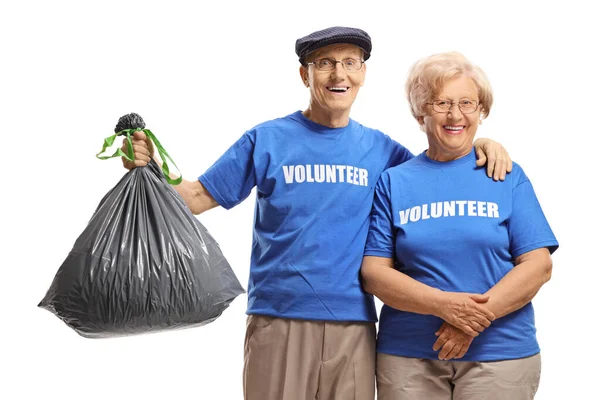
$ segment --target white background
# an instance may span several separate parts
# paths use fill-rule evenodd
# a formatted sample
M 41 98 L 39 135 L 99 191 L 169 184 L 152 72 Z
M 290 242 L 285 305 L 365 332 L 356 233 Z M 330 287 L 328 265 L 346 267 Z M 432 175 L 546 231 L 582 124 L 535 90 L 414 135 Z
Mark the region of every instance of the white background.
M 482 2 L 460 1 L 397 2 L 393 9 L 386 3 L 374 1 L 283 1 L 161 2 L 88 2 L 58 1 L 4 1 L 0 7 L 0 119 L 4 159 L 1 203 L 1 306 L 0 399 L 240 399 L 246 296 L 239 296 L 218 320 L 204 327 L 125 338 L 97 340 L 84 339 L 49 312 L 36 307 L 102 196 L 125 174 L 119 160 L 100 161 L 94 157 L 122 114 L 138 112 L 161 140 L 187 179 L 195 179 L 246 130 L 265 120 L 281 117 L 308 105 L 308 92 L 300 81 L 294 45 L 296 38 L 332 25 L 357 26 L 369 32 L 374 43 L 365 84 L 353 109 L 352 117 L 367 126 L 380 129 L 416 153 L 426 149 L 426 138 L 410 115 L 402 90 L 409 66 L 418 59 L 439 51 L 459 50 L 488 73 L 495 92 L 494 107 L 477 134 L 501 141 L 529 176 L 561 247 L 555 254 L 553 278 L 535 298 L 538 334 L 543 356 L 542 377 L 537 399 L 592 398 L 597 384 L 598 334 L 592 327 L 598 316 L 598 190 L 599 78 L 597 14 L 583 2 Z M 231 212 L 219 208 L 198 217 L 218 241 L 244 287 L 247 281 L 255 194 Z

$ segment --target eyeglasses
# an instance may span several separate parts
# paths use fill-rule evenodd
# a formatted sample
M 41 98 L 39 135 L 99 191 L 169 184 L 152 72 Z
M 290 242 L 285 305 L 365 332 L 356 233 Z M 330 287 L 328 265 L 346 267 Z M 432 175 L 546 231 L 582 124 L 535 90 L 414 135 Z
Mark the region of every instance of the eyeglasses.
M 314 65 L 317 70 L 322 71 L 333 71 L 338 63 L 341 63 L 342 67 L 347 71 L 354 72 L 359 71 L 362 67 L 364 60 L 362 60 L 351 58 L 346 58 L 342 60 L 337 60 L 330 58 L 322 58 L 316 60 L 312 62 L 307 63 L 307 65 Z
M 464 114 L 468 114 L 472 113 L 476 111 L 479 105 L 479 103 L 473 100 L 467 99 L 463 99 L 456 103 L 448 100 L 438 100 L 431 102 L 425 103 L 432 106 L 434 112 L 439 113 L 449 113 L 454 105 L 458 105 L 459 110 Z

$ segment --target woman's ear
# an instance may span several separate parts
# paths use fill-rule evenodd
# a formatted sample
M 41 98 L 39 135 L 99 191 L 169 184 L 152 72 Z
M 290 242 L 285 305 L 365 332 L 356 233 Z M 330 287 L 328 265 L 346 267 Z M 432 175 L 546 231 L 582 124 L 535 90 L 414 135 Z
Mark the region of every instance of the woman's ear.
M 421 131 L 425 132 L 426 134 L 424 120 L 424 116 L 420 116 L 416 118 L 419 125 Z

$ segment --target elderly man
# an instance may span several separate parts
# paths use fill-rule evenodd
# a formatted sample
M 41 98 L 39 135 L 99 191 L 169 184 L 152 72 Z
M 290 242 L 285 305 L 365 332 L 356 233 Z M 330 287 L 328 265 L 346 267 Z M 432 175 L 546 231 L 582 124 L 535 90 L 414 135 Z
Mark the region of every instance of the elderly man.
M 368 229 L 375 184 L 383 170 L 411 159 L 414 154 L 379 131 L 365 127 L 349 117 L 351 107 L 365 79 L 366 63 L 372 50 L 371 38 L 363 30 L 344 27 L 331 27 L 296 40 L 296 50 L 300 63 L 300 77 L 310 92 L 310 104 L 306 110 L 263 123 L 249 130 L 202 175 L 195 181 L 184 181 L 175 187 L 193 213 L 198 214 L 218 206 L 229 209 L 242 202 L 256 186 L 255 222 L 248 289 L 247 328 L 245 343 L 244 394 L 247 400 L 346 399 L 373 400 L 375 390 L 375 323 L 377 319 L 374 299 L 361 288 L 359 273 Z M 477 142 L 480 166 L 485 163 L 484 151 L 497 180 L 503 178 L 510 166 L 510 159 L 499 144 L 487 139 Z M 135 162 L 123 161 L 126 168 L 145 165 L 153 155 L 152 147 L 141 132 L 135 132 Z

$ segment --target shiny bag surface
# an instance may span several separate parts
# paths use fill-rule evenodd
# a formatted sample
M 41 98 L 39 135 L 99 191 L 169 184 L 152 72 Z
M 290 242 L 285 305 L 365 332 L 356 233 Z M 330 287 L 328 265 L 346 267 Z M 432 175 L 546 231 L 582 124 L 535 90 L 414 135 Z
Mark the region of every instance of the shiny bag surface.
M 87 226 L 78 238 L 57 273 L 39 307 L 49 310 L 82 336 L 92 338 L 119 336 L 199 326 L 212 322 L 221 315 L 234 299 L 244 291 L 216 241 L 190 211 L 180 196 L 168 182 L 156 163 L 152 160 L 147 166 L 135 168 L 127 173 L 102 199 Z

